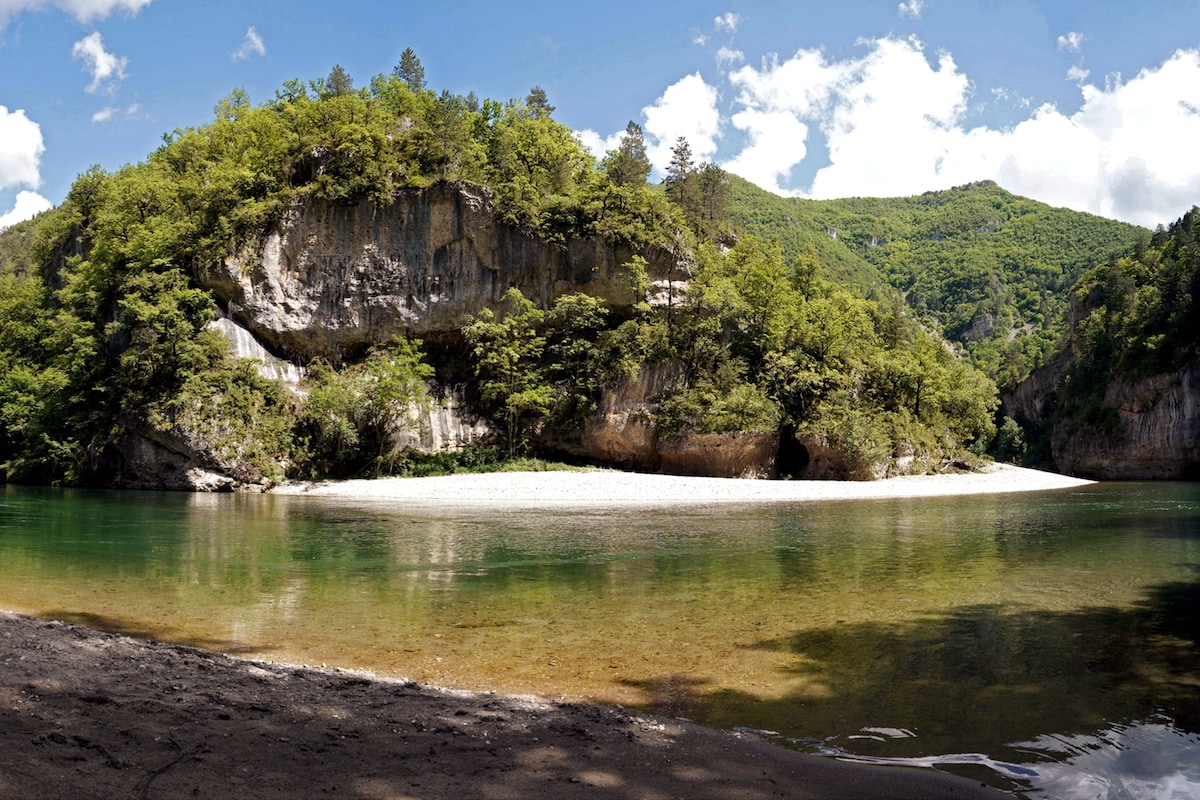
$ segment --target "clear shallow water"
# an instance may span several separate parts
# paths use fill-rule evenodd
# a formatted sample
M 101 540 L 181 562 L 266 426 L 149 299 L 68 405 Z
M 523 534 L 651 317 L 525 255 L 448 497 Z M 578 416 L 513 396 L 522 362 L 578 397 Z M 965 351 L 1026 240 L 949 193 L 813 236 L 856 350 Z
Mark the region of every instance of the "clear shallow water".
M 594 698 L 688 717 L 719 726 L 767 730 L 800 749 L 944 768 L 1047 799 L 1200 797 L 1200 578 L 1200 485 L 1110 484 L 1076 491 L 984 497 L 670 509 L 420 507 L 296 497 L 86 492 L 0 487 L 0 607 L 263 658 L 352 667 L 456 687 Z

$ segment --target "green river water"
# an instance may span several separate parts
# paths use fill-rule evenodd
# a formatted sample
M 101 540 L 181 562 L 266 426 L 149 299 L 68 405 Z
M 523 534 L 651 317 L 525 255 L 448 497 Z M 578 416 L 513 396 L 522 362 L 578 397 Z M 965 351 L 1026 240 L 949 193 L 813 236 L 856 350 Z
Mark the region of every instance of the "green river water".
M 94 492 L 0 486 L 0 608 L 263 659 L 363 669 L 458 688 L 594 699 L 729 727 L 766 731 L 780 744 L 843 757 L 945 768 L 1035 797 L 1070 799 L 1200 797 L 1200 484 L 1104 484 L 1077 490 L 958 498 L 666 507 L 419 505 L 280 496 Z

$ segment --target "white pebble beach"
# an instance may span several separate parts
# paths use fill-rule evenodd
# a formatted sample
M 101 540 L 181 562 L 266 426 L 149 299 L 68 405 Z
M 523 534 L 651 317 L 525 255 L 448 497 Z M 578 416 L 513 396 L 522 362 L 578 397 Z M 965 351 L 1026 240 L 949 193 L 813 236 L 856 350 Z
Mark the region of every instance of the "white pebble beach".
M 989 494 L 1067 489 L 1089 485 L 1091 481 L 1016 466 L 993 464 L 979 472 L 909 476 L 873 481 L 797 481 L 709 478 L 599 470 L 483 473 L 414 478 L 390 478 L 283 484 L 272 490 L 274 494 L 373 500 L 389 500 L 423 504 L 619 504 L 646 505 L 820 501 Z

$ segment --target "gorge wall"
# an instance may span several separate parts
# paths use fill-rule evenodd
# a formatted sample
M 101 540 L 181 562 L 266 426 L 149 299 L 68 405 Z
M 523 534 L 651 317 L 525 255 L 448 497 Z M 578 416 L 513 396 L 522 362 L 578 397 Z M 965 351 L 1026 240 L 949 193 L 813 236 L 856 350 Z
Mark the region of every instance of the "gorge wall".
M 1102 424 L 1084 424 L 1062 411 L 1065 373 L 1070 361 L 1064 359 L 1037 372 L 1002 399 L 1005 412 L 1028 428 L 1029 423 L 1049 425 L 1051 455 L 1057 468 L 1066 474 L 1101 480 L 1172 480 L 1200 478 L 1200 363 L 1192 362 L 1176 372 L 1133 379 L 1117 377 L 1105 387 L 1101 409 Z
M 212 326 L 226 337 L 235 356 L 257 359 L 262 375 L 281 379 L 293 393 L 303 393 L 303 371 L 293 364 L 321 358 L 337 363 L 402 334 L 436 340 L 440 351 L 452 350 L 464 322 L 484 308 L 498 309 L 504 293 L 513 286 L 543 309 L 564 293 L 583 291 L 620 308 L 635 301 L 622 267 L 636 255 L 645 259 L 652 290 L 666 297 L 684 289 L 691 269 L 678 255 L 661 248 L 634 248 L 597 238 L 573 238 L 557 246 L 497 221 L 487 189 L 473 185 L 439 184 L 425 190 L 403 190 L 387 208 L 364 203 L 348 206 L 309 200 L 296 204 L 258 241 L 199 271 L 199 284 L 214 294 L 223 314 Z M 605 392 L 601 412 L 574 431 L 549 431 L 539 444 L 547 450 L 596 463 L 627 468 L 732 477 L 772 475 L 777 443 L 774 436 L 682 436 L 658 443 L 652 417 L 660 398 L 679 381 L 670 368 L 659 366 Z M 131 426 L 106 454 L 113 485 L 201 490 L 251 488 L 256 484 L 233 478 L 232 467 L 175 432 L 140 423 Z M 403 433 L 396 444 L 427 452 L 458 449 L 493 436 L 492 425 L 465 398 L 460 375 L 439 375 L 434 402 L 414 430 Z

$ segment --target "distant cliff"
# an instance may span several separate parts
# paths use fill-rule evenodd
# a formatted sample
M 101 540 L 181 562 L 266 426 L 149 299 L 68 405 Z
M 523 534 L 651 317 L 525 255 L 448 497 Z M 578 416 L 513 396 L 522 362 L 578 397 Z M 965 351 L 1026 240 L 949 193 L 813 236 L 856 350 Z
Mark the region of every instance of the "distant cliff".
M 1066 474 L 1096 479 L 1117 480 L 1193 480 L 1200 477 L 1200 363 L 1191 363 L 1177 371 L 1136 379 L 1115 379 L 1104 386 L 1098 411 L 1087 420 L 1063 413 L 1059 406 L 1064 388 L 1064 373 L 1069 361 L 1040 370 L 1003 398 L 1005 412 L 1028 428 L 1044 421 L 1055 466 Z
M 1120 258 L 1087 272 L 1070 292 L 1068 344 L 1056 361 L 1038 371 L 1002 398 L 1006 413 L 1022 424 L 1028 434 L 1047 442 L 1054 464 L 1065 473 L 1099 479 L 1200 479 L 1200 247 L 1194 234 L 1200 209 L 1194 208 L 1167 229 L 1160 229 L 1131 256 Z

